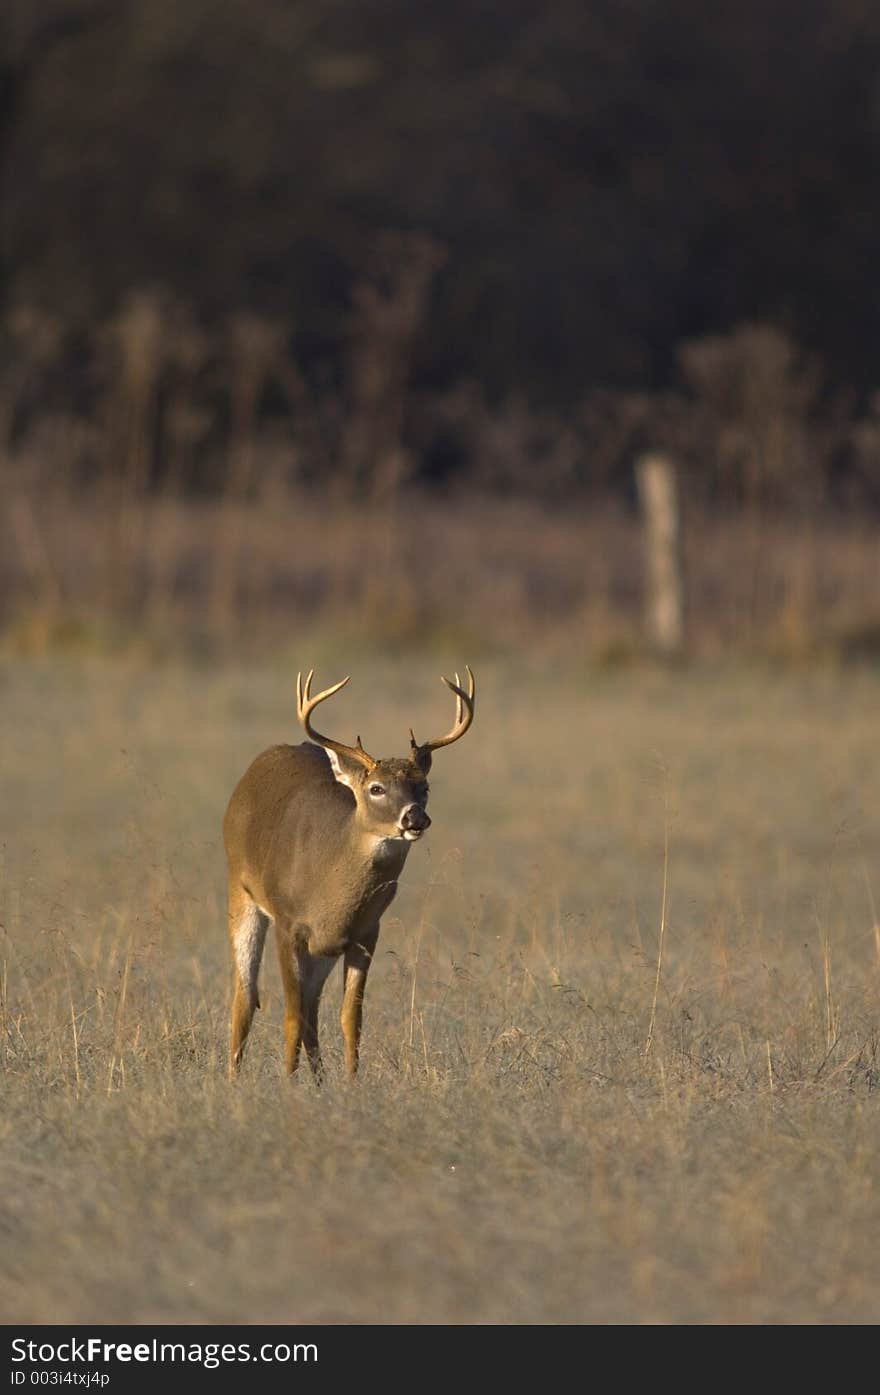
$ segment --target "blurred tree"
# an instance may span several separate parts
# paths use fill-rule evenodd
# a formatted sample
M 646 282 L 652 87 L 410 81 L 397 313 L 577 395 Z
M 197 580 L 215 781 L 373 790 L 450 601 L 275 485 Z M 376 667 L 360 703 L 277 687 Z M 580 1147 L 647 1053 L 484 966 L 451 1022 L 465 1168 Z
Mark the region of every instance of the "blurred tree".
M 672 380 L 675 343 L 750 319 L 779 322 L 825 358 L 830 377 L 873 386 L 880 329 L 880 291 L 872 262 L 880 204 L 880 9 L 863 0 L 749 0 L 707 7 L 698 0 L 451 0 L 437 7 L 379 0 L 5 0 L 1 67 L 2 295 L 86 322 L 114 313 L 134 287 L 159 285 L 218 323 L 234 309 L 294 320 L 304 367 L 344 357 L 351 294 L 385 229 L 423 231 L 450 251 L 432 291 L 431 336 L 413 347 L 416 384 L 439 387 L 469 375 L 498 400 L 518 392 L 548 403 L 571 404 L 592 384 L 654 389 Z

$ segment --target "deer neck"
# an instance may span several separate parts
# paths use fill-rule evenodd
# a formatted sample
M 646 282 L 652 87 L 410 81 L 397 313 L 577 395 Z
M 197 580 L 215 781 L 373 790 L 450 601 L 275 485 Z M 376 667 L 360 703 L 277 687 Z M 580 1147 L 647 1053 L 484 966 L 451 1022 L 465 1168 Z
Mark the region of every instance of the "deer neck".
M 360 829 L 356 835 L 359 859 L 382 880 L 396 879 L 402 870 L 409 852 L 411 843 L 402 837 L 378 836 Z

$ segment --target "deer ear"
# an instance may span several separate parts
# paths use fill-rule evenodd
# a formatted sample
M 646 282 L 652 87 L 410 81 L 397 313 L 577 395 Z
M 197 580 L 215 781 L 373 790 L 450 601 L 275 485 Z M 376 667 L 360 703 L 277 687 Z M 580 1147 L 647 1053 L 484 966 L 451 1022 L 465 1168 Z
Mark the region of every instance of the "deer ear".
M 363 764 L 343 754 L 326 747 L 324 749 L 328 757 L 336 780 L 340 783 L 354 790 L 356 786 L 356 776 L 363 771 Z

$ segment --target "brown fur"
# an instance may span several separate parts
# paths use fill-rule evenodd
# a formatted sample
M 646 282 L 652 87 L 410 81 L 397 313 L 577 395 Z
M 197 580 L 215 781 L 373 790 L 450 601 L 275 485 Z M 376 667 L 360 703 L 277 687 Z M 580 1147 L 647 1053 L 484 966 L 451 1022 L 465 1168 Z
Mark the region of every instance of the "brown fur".
M 258 756 L 242 777 L 229 802 L 223 829 L 229 867 L 229 923 L 235 968 L 235 986 L 231 1030 L 231 1070 L 237 1071 L 258 1002 L 256 979 L 267 917 L 274 923 L 286 1001 L 286 1061 L 289 1072 L 295 1071 L 302 1043 L 317 1077 L 322 1073 L 318 1036 L 318 1010 L 323 983 L 334 960 L 344 957 L 345 973 L 342 1019 L 347 1071 L 353 1075 L 357 1068 L 364 989 L 382 915 L 394 897 L 410 845 L 399 834 L 397 823 L 404 809 L 416 803 L 423 810 L 428 795 L 423 760 L 383 760 L 368 771 L 348 761 L 341 771 L 354 788 L 337 780 L 325 750 L 306 742 L 299 746 L 277 745 Z M 374 808 L 367 791 L 378 781 L 387 790 L 381 809 Z

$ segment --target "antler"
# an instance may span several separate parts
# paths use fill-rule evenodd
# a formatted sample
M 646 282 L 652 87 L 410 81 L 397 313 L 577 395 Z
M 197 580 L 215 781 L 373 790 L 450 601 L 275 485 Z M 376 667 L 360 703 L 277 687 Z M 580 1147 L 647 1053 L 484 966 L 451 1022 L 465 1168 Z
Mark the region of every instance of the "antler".
M 327 689 L 312 697 L 310 692 L 314 670 L 310 670 L 303 685 L 301 672 L 297 676 L 297 706 L 298 716 L 308 736 L 317 743 L 338 753 L 347 755 L 359 761 L 368 770 L 372 770 L 377 763 L 364 749 L 358 735 L 356 747 L 349 746 L 322 735 L 313 728 L 310 721 L 311 712 L 322 702 L 331 697 L 349 682 L 349 676 Z
M 467 693 L 461 688 L 459 674 L 455 673 L 455 683 L 442 675 L 442 681 L 456 696 L 456 719 L 452 728 L 444 737 L 421 744 L 417 743 L 412 728 L 410 734 L 414 755 L 425 754 L 453 743 L 464 735 L 472 723 L 474 712 L 475 680 L 470 667 L 466 665 L 469 682 Z

